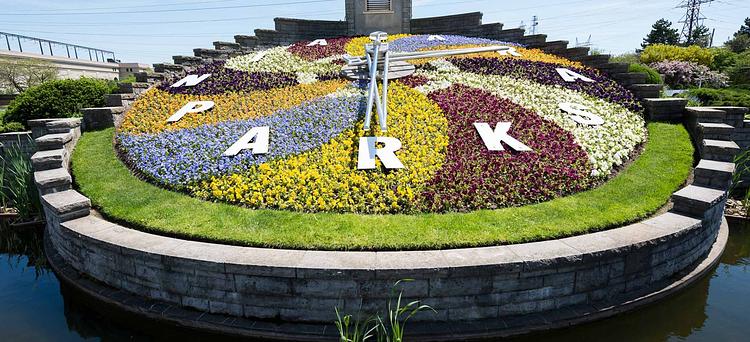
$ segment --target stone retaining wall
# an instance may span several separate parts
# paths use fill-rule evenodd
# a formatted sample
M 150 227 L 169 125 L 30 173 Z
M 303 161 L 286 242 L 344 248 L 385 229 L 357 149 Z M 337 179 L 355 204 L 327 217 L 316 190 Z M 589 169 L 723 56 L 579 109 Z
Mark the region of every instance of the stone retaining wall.
M 687 108 L 685 119 L 699 146 L 702 159 L 695 170 L 695 182 L 673 194 L 671 211 L 638 223 L 597 233 L 556 240 L 506 246 L 449 250 L 397 252 L 332 252 L 270 249 L 230 246 L 183 240 L 146 233 L 112 223 L 91 214 L 91 201 L 70 187 L 69 156 L 80 134 L 80 121 L 73 119 L 44 122 L 49 134 L 37 139 L 40 151 L 32 158 L 47 220 L 47 236 L 56 253 L 72 268 L 104 284 L 150 300 L 210 313 L 283 323 L 289 329 L 284 338 L 331 336 L 335 307 L 346 313 L 382 309 L 394 282 L 408 277 L 415 280 L 404 284 L 406 299 L 421 299 L 438 310 L 436 314 L 421 314 L 410 329 L 413 337 L 425 339 L 452 339 L 458 336 L 492 336 L 511 329 L 532 330 L 567 319 L 605 312 L 669 286 L 703 261 L 716 240 L 734 164 L 730 162 L 737 148 L 712 148 L 711 142 L 730 144 L 735 116 L 731 108 Z
M 32 137 L 31 132 L 12 132 L 8 133 L 0 133 L 0 156 L 5 157 L 9 155 L 10 150 L 20 147 L 20 149 L 26 156 L 30 156 L 36 152 L 36 148 Z

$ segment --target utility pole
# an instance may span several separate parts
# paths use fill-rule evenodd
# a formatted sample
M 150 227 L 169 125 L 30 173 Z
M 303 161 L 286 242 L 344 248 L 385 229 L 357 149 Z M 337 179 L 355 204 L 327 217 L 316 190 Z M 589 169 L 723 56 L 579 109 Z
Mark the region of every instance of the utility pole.
M 537 26 L 539 25 L 538 16 L 534 15 L 532 18 L 531 31 L 531 35 L 535 35 Z
M 683 0 L 677 8 L 685 8 L 686 12 L 682 19 L 677 23 L 684 23 L 681 35 L 685 42 L 691 42 L 693 32 L 702 22 L 702 20 L 706 18 L 700 14 L 701 5 L 713 2 L 715 0 Z

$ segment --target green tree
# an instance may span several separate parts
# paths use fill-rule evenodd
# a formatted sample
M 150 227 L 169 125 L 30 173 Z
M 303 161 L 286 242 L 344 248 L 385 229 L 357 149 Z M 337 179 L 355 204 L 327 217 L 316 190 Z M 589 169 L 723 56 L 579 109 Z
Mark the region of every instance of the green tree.
M 679 42 L 679 34 L 677 29 L 672 28 L 672 22 L 671 22 L 663 18 L 657 21 L 652 25 L 652 29 L 650 33 L 643 39 L 642 48 L 646 49 L 645 48 L 650 45 L 655 44 L 661 44 L 674 45 Z
M 703 25 L 698 25 L 700 26 L 695 27 L 690 36 L 685 43 L 685 46 L 696 45 L 701 47 L 706 48 L 710 45 L 711 40 L 711 36 L 709 28 Z
M 739 53 L 750 49 L 750 17 L 745 19 L 744 23 L 736 33 L 734 33 L 733 38 L 725 42 L 725 46 L 734 52 Z
M 0 58 L 0 91 L 11 93 L 20 93 L 29 88 L 44 83 L 44 82 L 56 79 L 58 71 L 56 67 L 48 62 L 23 58 Z

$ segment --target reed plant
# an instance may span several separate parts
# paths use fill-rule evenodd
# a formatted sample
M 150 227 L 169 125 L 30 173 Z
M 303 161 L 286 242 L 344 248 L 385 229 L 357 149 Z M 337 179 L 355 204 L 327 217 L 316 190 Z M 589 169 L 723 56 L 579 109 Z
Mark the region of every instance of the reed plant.
M 367 319 L 361 320 L 362 315 L 358 315 L 356 318 L 350 314 L 342 317 L 337 307 L 335 310 L 337 318 L 335 323 L 339 333 L 339 338 L 340 342 L 363 342 L 373 338 L 378 342 L 403 342 L 406 329 L 406 323 L 412 318 L 421 312 L 426 311 L 430 311 L 437 312 L 431 306 L 422 304 L 420 300 L 412 301 L 403 305 L 403 290 L 399 285 L 404 282 L 410 282 L 414 279 L 403 279 L 396 282 L 391 289 L 391 293 L 387 302 L 385 320 L 379 312 L 372 315 Z
M 20 144 L 14 144 L 5 150 L 5 154 L 0 156 L 0 163 L 3 167 L 2 175 L 2 179 L 3 206 L 13 206 L 17 211 L 21 220 L 32 220 L 40 216 L 41 210 L 41 204 L 37 189 L 34 183 L 33 168 L 30 160 L 22 150 Z

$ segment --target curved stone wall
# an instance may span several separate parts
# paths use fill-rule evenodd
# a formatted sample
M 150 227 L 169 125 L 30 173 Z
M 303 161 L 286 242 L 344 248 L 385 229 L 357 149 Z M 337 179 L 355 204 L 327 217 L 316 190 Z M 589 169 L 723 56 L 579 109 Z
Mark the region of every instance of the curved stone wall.
M 69 156 L 80 135 L 80 119 L 44 121 L 47 133 L 36 140 L 39 150 L 32 158 L 47 220 L 47 237 L 56 255 L 69 267 L 111 287 L 145 298 L 181 307 L 269 322 L 285 322 L 291 329 L 284 335 L 256 335 L 267 337 L 323 336 L 333 333 L 334 307 L 346 313 L 366 312 L 382 309 L 395 281 L 406 278 L 415 280 L 404 284 L 405 297 L 422 300 L 437 309 L 437 314 L 419 314 L 410 332 L 427 339 L 444 339 L 448 336 L 484 336 L 501 335 L 511 331 L 527 331 L 586 316 L 593 317 L 669 287 L 704 262 L 719 234 L 726 194 L 735 166 L 727 160 L 737 151 L 733 148 L 699 150 L 705 158 L 696 166 L 694 183 L 675 193 L 670 211 L 638 223 L 601 232 L 556 240 L 505 246 L 448 250 L 396 252 L 337 252 L 267 249 L 231 246 L 183 240 L 146 233 L 115 224 L 91 214 L 91 201 L 71 188 Z M 688 126 L 699 146 L 731 145 L 732 126 L 721 122 L 729 119 L 722 109 L 686 108 Z

